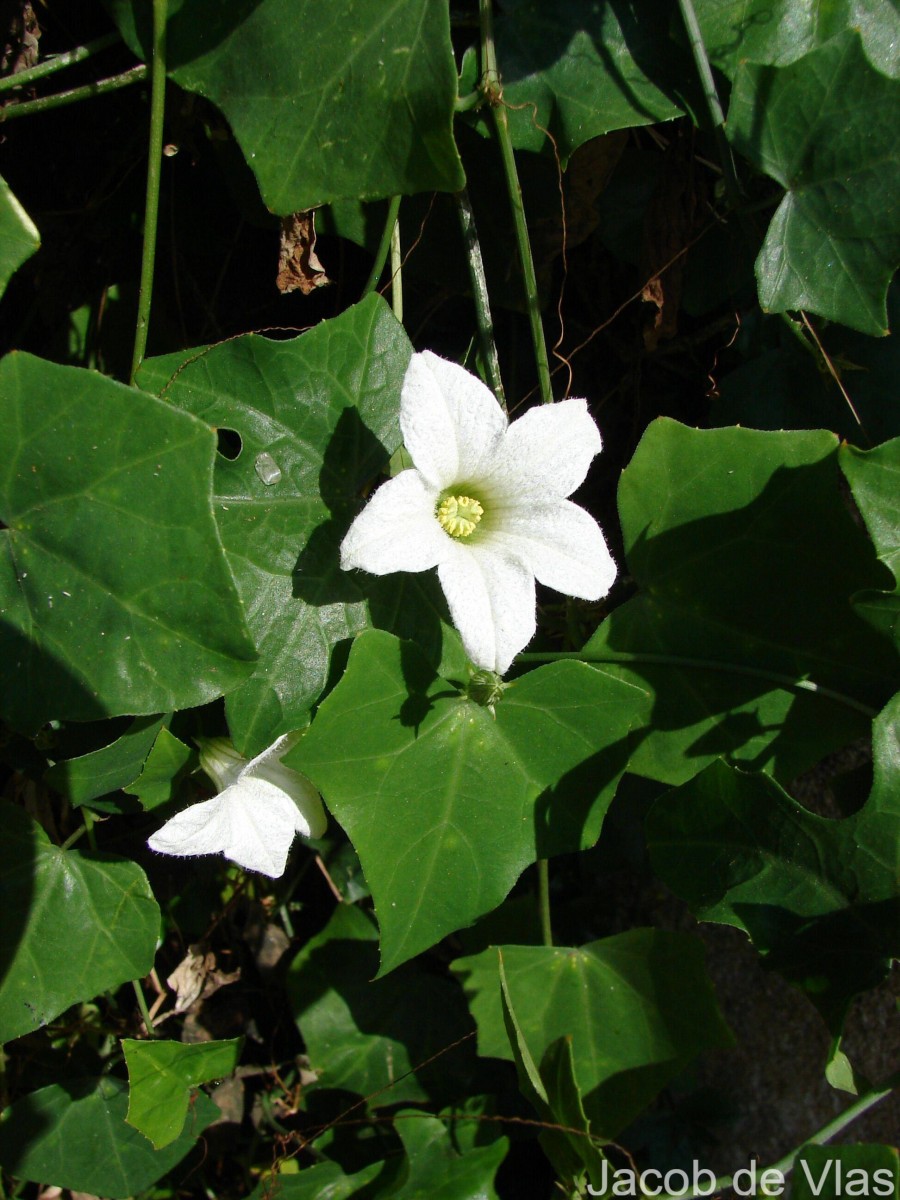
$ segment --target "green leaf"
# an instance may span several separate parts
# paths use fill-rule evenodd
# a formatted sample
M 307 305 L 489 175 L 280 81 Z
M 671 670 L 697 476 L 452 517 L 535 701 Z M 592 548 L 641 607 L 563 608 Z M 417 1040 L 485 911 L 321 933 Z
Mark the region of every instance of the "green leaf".
M 681 783 L 721 756 L 789 781 L 825 755 L 868 733 L 871 716 L 897 688 L 898 658 L 890 643 L 855 613 L 850 600 L 859 590 L 884 585 L 886 574 L 863 531 L 852 520 L 841 497 L 836 437 L 826 432 L 762 432 L 742 429 L 694 430 L 662 418 L 651 424 L 620 481 L 619 506 L 629 571 L 641 590 L 611 614 L 585 648 L 585 656 L 609 663 L 622 659 L 621 677 L 639 682 L 654 698 L 628 769 L 662 782 Z
M 801 1149 L 794 1160 L 791 1194 L 792 1200 L 836 1200 L 853 1195 L 896 1197 L 900 1186 L 900 1173 L 897 1148 L 885 1145 L 853 1145 L 831 1146 L 807 1145 Z
M 136 718 L 128 730 L 114 742 L 98 750 L 79 757 L 58 762 L 45 773 L 45 780 L 51 787 L 65 795 L 74 806 L 81 806 L 122 788 L 136 779 L 167 719 L 162 716 Z M 91 807 L 114 812 L 122 811 L 116 803 L 107 806 L 95 804 Z
M 10 279 L 15 272 L 40 246 L 40 236 L 38 230 L 13 193 L 4 179 L 0 176 L 0 296 L 2 296 Z
M 129 1081 L 129 1097 L 126 1121 L 151 1141 L 157 1150 L 175 1141 L 184 1129 L 191 1092 L 201 1084 L 229 1076 L 235 1071 L 244 1038 L 189 1044 L 166 1040 L 142 1041 L 123 1039 L 121 1043 L 127 1065 Z
M 285 1169 L 274 1178 L 265 1178 L 253 1192 L 248 1200 L 350 1200 L 366 1193 L 362 1190 L 379 1175 L 384 1165 L 380 1162 L 374 1163 L 351 1175 L 346 1174 L 336 1162 L 324 1161 L 313 1165 L 295 1173 Z M 286 1164 L 287 1168 L 297 1161 L 292 1159 Z M 386 1192 L 382 1191 L 378 1194 L 383 1197 Z
M 4 941 L 0 977 L 0 1044 L 41 1027 L 72 1004 L 147 974 L 152 968 L 160 925 L 160 913 L 142 869 L 135 863 L 104 854 L 84 854 L 52 845 L 41 827 L 22 810 L 3 800 L 0 804 L 0 910 L 4 915 Z
M 761 306 L 770 312 L 805 309 L 873 335 L 887 333 L 886 290 L 900 258 L 900 217 L 894 199 L 900 186 L 900 161 L 894 117 L 900 85 L 875 70 L 866 59 L 858 33 L 844 34 L 786 67 L 744 65 L 737 71 L 727 122 L 728 136 L 737 149 L 787 190 L 773 218 L 755 266 Z
M 151 1186 L 184 1158 L 201 1132 L 219 1116 L 219 1110 L 205 1095 L 197 1094 L 185 1129 L 176 1141 L 158 1152 L 141 1133 L 126 1124 L 128 1089 L 124 1081 L 109 1076 L 46 1087 L 24 1097 L 0 1114 L 0 1162 L 13 1177 L 118 1200 L 124 1200 Z
M 704 920 L 723 922 L 745 930 L 771 966 L 807 993 L 836 1031 L 852 996 L 881 982 L 892 958 L 900 953 L 900 693 L 874 723 L 875 778 L 871 794 L 863 809 L 843 820 L 824 819 L 806 810 L 766 776 L 744 774 L 718 762 L 677 790 L 665 794 L 652 808 L 645 825 L 654 870 Z
M 219 0 L 185 0 L 168 20 L 168 73 L 181 87 L 209 98 L 221 109 L 258 181 L 265 205 L 281 215 L 344 198 L 372 199 L 431 190 L 457 191 L 466 183 L 451 131 L 457 88 L 447 5 L 425 0 L 331 0 L 326 7 L 316 0 L 246 0 L 223 7 Z M 149 21 L 134 0 L 111 0 L 109 7 L 133 49 L 147 58 Z
M 216 509 L 221 534 L 260 655 L 256 673 L 227 699 L 228 724 L 236 746 L 247 756 L 257 753 L 281 734 L 302 727 L 327 680 L 333 646 L 373 623 L 419 641 L 438 663 L 451 630 L 441 619 L 442 603 L 434 576 L 393 575 L 382 579 L 339 569 L 339 545 L 360 505 L 360 493 L 385 466 L 400 440 L 398 420 L 400 390 L 411 353 L 409 341 L 382 298 L 374 296 L 292 341 L 273 342 L 250 334 L 192 356 L 184 367 L 182 355 L 146 362 L 138 382 L 218 428 L 233 429 L 240 435 L 242 450 L 234 461 L 219 456 L 215 474 Z M 257 466 L 265 453 L 282 473 L 274 483 L 265 484 Z
M 127 793 L 137 797 L 143 809 L 149 811 L 170 802 L 174 797 L 178 783 L 198 762 L 197 752 L 172 734 L 167 728 L 163 727 L 156 738 L 138 778 L 122 789 Z
M 576 1082 L 595 1135 L 610 1139 L 623 1129 L 682 1068 L 702 1051 L 730 1044 L 730 1035 L 721 1018 L 703 964 L 703 945 L 691 935 L 639 928 L 576 948 L 536 946 L 503 946 L 502 951 L 509 996 L 531 1055 L 537 1062 L 557 1039 L 571 1037 Z M 512 1057 L 503 1017 L 495 947 L 471 957 L 456 959 L 451 969 L 462 978 L 478 1030 L 479 1054 L 507 1059 Z M 541 1074 L 549 1096 L 552 1090 L 542 1063 Z
M 899 72 L 896 49 L 900 33 L 900 11 L 896 0 L 817 0 L 799 5 L 793 0 L 701 0 L 695 6 L 706 48 L 711 60 L 732 77 L 744 62 L 783 66 L 805 55 L 839 34 L 851 30 L 859 31 L 868 58 L 883 74 L 896 76 Z
M 519 1078 L 520 1089 L 547 1126 L 540 1135 L 540 1142 L 560 1178 L 576 1188 L 586 1168 L 592 1183 L 600 1183 L 603 1155 L 591 1137 L 590 1123 L 585 1113 L 576 1077 L 571 1036 L 560 1037 L 549 1046 L 543 1058 L 540 1072 L 534 1061 L 514 1010 L 503 963 L 503 950 L 497 949 L 497 955 L 502 1007 L 506 1030 Z
M 651 0 L 638 0 L 626 9 L 617 5 L 592 3 L 588 0 L 559 0 L 551 6 L 538 0 L 507 0 L 495 24 L 496 52 L 511 135 L 516 149 L 542 150 L 548 129 L 564 161 L 583 142 L 612 130 L 655 123 L 682 115 L 682 105 L 676 90 L 680 79 L 690 78 L 683 53 L 668 37 L 668 14 Z M 469 91 L 477 85 L 477 62 L 473 53 L 464 64 L 460 91 Z M 472 122 L 485 134 L 491 125 L 481 113 Z
M 311 729 L 284 760 L 313 780 L 355 847 L 374 900 L 381 933 L 381 975 L 501 903 L 525 867 L 539 858 L 592 845 L 629 754 L 629 728 L 648 698 L 642 690 L 577 662 L 556 663 L 521 677 L 496 706 L 496 715 L 462 696 L 457 687 L 437 675 L 415 647 L 379 631 L 369 631 L 356 638 L 343 679 L 321 705 Z
M 881 560 L 893 575 L 897 585 L 892 591 L 868 591 L 857 595 L 854 600 L 857 609 L 878 627 L 891 634 L 900 645 L 900 437 L 895 439 L 870 451 L 862 451 L 848 445 L 841 446 L 840 465 L 850 485 L 853 496 Z
M 5 522 L 0 559 L 0 652 L 11 667 L 1 703 L 11 723 L 29 733 L 51 718 L 83 720 L 112 715 L 157 713 L 199 704 L 222 695 L 249 674 L 254 655 L 211 511 L 209 498 L 215 440 L 202 423 L 146 395 L 85 370 L 60 366 L 16 352 L 0 362 L 0 422 L 7 446 L 0 468 L 0 517 Z
M 459 991 L 452 983 L 417 964 L 406 964 L 387 978 L 372 981 L 378 967 L 378 933 L 370 918 L 360 908 L 339 904 L 325 929 L 305 945 L 291 964 L 286 983 L 292 1009 L 302 1035 L 312 1070 L 318 1071 L 320 1087 L 339 1088 L 372 1098 L 374 1106 L 426 1100 L 442 1087 L 453 1070 L 445 1060 L 422 1072 L 416 1069 L 450 1043 L 467 1035 L 471 1025 Z
M 407 1172 L 398 1187 L 382 1194 L 398 1200 L 484 1200 L 498 1200 L 493 1184 L 495 1175 L 507 1152 L 509 1143 L 506 1138 L 500 1138 L 488 1145 L 460 1154 L 456 1148 L 450 1131 L 442 1121 L 414 1110 L 397 1112 L 395 1127 L 405 1147 Z

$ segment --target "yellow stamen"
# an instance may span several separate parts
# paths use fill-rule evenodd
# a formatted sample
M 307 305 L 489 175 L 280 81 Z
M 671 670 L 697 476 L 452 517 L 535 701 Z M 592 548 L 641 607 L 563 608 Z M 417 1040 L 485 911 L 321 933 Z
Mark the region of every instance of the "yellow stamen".
M 447 533 L 456 538 L 470 536 L 483 516 L 484 509 L 478 500 L 465 496 L 448 496 L 439 503 L 436 514 L 438 521 Z

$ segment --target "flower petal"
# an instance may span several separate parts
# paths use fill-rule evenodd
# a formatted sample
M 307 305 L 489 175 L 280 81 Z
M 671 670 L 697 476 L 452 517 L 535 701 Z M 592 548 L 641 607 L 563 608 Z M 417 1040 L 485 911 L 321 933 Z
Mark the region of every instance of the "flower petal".
M 515 656 L 530 640 L 536 629 L 536 601 L 533 575 L 516 559 L 496 551 L 488 545 L 465 546 L 454 543 L 454 554 L 438 568 L 439 579 L 449 606 L 453 622 L 461 636 L 467 655 L 476 666 L 505 674 Z
M 546 497 L 567 497 L 583 482 L 593 458 L 602 449 L 602 439 L 584 400 L 572 398 L 550 405 L 543 405 L 533 408 L 512 423 L 496 448 L 494 460 L 489 466 L 484 481 L 485 491 L 510 498 L 528 496 L 537 502 Z
M 402 387 L 400 421 L 405 444 L 417 469 L 432 487 L 439 491 L 458 483 L 475 482 L 480 478 L 507 426 L 507 419 L 490 390 L 476 376 L 457 365 L 426 351 L 412 356 Z
M 447 552 L 447 546 L 451 541 L 434 516 L 438 493 L 429 487 L 417 471 L 408 469 L 382 485 L 351 525 L 341 545 L 341 566 L 344 570 L 359 567 L 377 576 L 399 571 L 420 572 L 435 566 Z
M 195 738 L 200 754 L 200 766 L 215 785 L 219 793 L 236 782 L 247 765 L 247 761 L 234 747 L 229 738 Z
M 484 542 L 491 548 L 521 561 L 541 583 L 567 595 L 589 600 L 599 599 L 608 593 L 616 577 L 617 569 L 599 525 L 584 509 L 567 500 L 559 500 L 553 503 L 522 508 L 509 507 L 496 516 L 496 526 L 485 532 Z
M 292 799 L 279 788 L 263 779 L 245 778 L 210 800 L 191 806 L 172 818 L 147 841 L 150 848 L 160 852 L 181 857 L 215 853 L 221 853 L 246 869 L 258 871 L 275 879 L 283 874 L 291 844 L 297 831 L 297 809 Z
M 274 786 L 290 798 L 296 809 L 294 820 L 296 832 L 306 837 L 317 838 L 323 835 L 327 826 L 327 818 L 319 793 L 305 775 L 281 763 L 281 758 L 301 737 L 302 733 L 291 733 L 279 737 L 274 744 L 248 763 L 242 778 L 262 780 Z

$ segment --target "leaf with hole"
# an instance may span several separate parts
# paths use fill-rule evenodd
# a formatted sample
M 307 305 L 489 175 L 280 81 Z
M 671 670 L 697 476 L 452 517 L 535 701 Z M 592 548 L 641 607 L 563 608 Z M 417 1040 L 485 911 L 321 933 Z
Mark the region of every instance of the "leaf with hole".
M 241 753 L 253 757 L 283 733 L 303 727 L 327 680 L 333 647 L 370 625 L 389 628 L 422 644 L 436 663 L 459 644 L 443 617 L 443 602 L 434 576 L 397 575 L 381 578 L 340 570 L 339 545 L 373 479 L 385 468 L 400 439 L 398 420 L 400 390 L 411 352 L 408 338 L 382 299 L 376 295 L 291 341 L 270 341 L 251 334 L 196 353 L 185 362 L 183 354 L 146 362 L 138 382 L 217 428 L 235 430 L 239 451 L 236 457 L 219 456 L 215 476 L 216 513 L 225 547 L 260 655 L 257 670 L 226 702 L 230 732 Z M 278 478 L 261 476 L 257 466 L 264 455 L 279 468 Z
M 90 371 L 58 365 L 15 352 L 0 362 L 0 421 L 5 451 L 0 462 L 0 515 L 7 526 L 0 536 L 0 650 L 10 669 L 0 704 L 11 723 L 29 733 L 51 718 L 89 719 L 122 714 L 153 714 L 204 703 L 232 689 L 252 672 L 255 655 L 213 517 L 210 496 L 215 439 L 202 422 L 153 398 Z

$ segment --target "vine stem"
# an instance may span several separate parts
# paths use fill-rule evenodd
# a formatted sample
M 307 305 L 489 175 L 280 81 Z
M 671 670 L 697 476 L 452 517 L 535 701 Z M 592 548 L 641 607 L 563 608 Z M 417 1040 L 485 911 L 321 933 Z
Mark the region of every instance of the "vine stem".
M 142 81 L 147 77 L 148 70 L 145 64 L 139 64 L 118 75 L 66 91 L 31 100 L 12 103 L 0 107 L 0 123 L 29 115 L 33 115 L 87 99 L 91 99 Z
M 466 253 L 478 329 L 481 354 L 491 387 L 504 412 L 507 408 L 498 359 L 483 260 L 468 191 L 463 188 L 455 197 Z
M 384 227 L 373 265 L 361 295 L 361 300 L 371 293 L 375 288 L 382 274 L 390 250 L 394 227 L 397 222 L 401 198 L 398 194 L 390 199 Z
M 68 51 L 48 58 L 33 66 L 11 75 L 0 77 L 0 92 L 24 86 L 86 59 L 119 42 L 121 36 L 116 32 L 112 32 Z
M 536 861 L 538 882 L 538 899 L 542 941 L 543 945 L 550 947 L 554 944 L 552 931 L 549 883 L 549 866 L 547 858 L 541 858 Z
M 730 147 L 724 133 L 725 119 L 699 23 L 691 0 L 678 0 L 679 6 L 690 44 L 712 125 L 723 173 L 726 191 L 732 206 L 737 207 L 741 199 L 741 191 Z
M 136 332 L 130 379 L 132 385 L 145 355 L 152 297 L 157 231 L 162 156 L 166 74 L 166 34 L 167 0 L 153 0 L 153 50 L 151 80 L 151 102 L 147 181 L 142 260 Z
M 614 654 L 593 653 L 584 650 L 580 651 L 539 652 L 525 653 L 516 656 L 516 661 L 524 663 L 550 662 L 569 659 L 592 663 L 618 664 L 622 665 L 641 664 L 681 667 L 742 675 L 766 680 L 792 690 L 806 691 L 842 704 L 872 719 L 878 715 L 878 711 L 848 695 L 809 680 L 795 678 L 765 669 L 749 667 L 742 664 L 718 662 L 671 655 L 621 652 Z
M 134 979 L 132 984 L 139 1009 L 149 1038 L 153 1039 L 157 1037 L 140 980 Z
M 890 1094 L 897 1084 L 897 1077 L 893 1076 L 885 1083 L 867 1092 L 840 1114 L 773 1164 L 758 1171 L 757 1175 L 761 1178 L 768 1172 L 778 1172 L 783 1176 L 793 1169 L 795 1157 L 807 1146 L 825 1144 L 840 1133 L 851 1123 Z M 719 1176 L 709 1190 L 703 1191 L 696 1189 L 674 1194 L 661 1194 L 656 1200 L 694 1200 L 698 1197 L 716 1196 L 732 1186 L 735 1175 Z M 765 1191 L 760 1191 L 761 1197 L 766 1195 Z
M 513 219 L 514 229 L 526 295 L 529 320 L 542 399 L 543 403 L 552 403 L 553 399 L 548 356 L 540 312 L 536 278 L 521 190 L 509 128 L 506 110 L 502 102 L 501 85 L 494 44 L 491 0 L 479 0 L 481 25 L 482 73 L 482 89 L 490 106 L 500 150 Z

